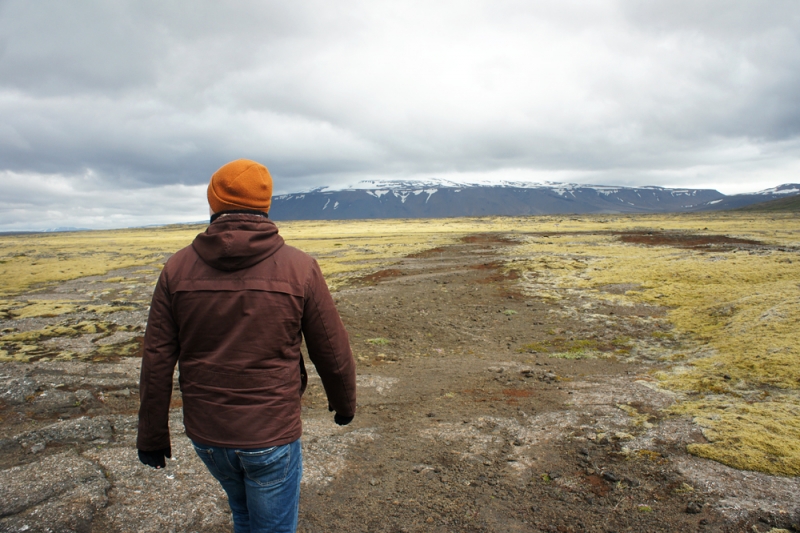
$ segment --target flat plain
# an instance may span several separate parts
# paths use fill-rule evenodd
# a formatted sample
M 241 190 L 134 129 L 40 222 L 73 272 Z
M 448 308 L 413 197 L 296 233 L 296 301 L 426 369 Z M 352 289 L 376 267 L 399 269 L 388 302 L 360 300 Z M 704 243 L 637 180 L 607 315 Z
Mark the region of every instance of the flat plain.
M 800 315 L 800 215 L 778 213 L 723 213 L 699 215 L 571 216 L 279 223 L 286 241 L 316 256 L 334 293 L 359 364 L 359 412 L 351 427 L 334 426 L 317 378 L 303 398 L 305 471 L 301 508 L 301 531 L 767 531 L 800 527 L 800 357 L 797 332 Z M 160 228 L 0 237 L 0 502 L 0 529 L 10 531 L 225 531 L 230 527 L 224 496 L 193 454 L 180 422 L 180 390 L 174 390 L 172 426 L 175 458 L 164 472 L 138 465 L 134 448 L 140 347 L 150 295 L 162 263 L 205 227 L 172 226 Z

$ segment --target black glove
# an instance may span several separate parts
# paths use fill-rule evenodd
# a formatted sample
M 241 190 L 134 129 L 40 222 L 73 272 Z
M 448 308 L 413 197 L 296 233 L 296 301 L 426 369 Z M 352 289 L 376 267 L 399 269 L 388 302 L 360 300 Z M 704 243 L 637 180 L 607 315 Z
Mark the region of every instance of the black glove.
M 354 416 L 344 416 L 337 413 L 336 415 L 335 413 L 334 419 L 335 423 L 341 426 L 344 426 L 349 424 L 354 418 Z
M 146 465 L 157 469 L 161 468 L 165 468 L 166 465 L 165 458 L 171 458 L 171 446 L 163 449 L 152 451 L 146 451 L 138 450 L 138 457 L 141 462 Z
M 350 416 L 348 417 L 341 415 L 337 413 L 334 417 L 334 422 L 339 425 L 342 426 L 348 425 L 354 418 L 354 416 Z M 334 412 L 334 408 L 329 404 L 328 408 L 330 412 Z

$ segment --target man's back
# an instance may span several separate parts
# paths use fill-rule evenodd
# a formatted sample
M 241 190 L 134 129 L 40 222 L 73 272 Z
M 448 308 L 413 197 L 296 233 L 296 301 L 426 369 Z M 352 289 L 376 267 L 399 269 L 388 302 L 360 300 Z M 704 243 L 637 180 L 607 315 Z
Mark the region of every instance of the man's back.
M 351 362 L 348 338 L 325 287 L 316 262 L 308 255 L 283 243 L 273 223 L 264 217 L 234 213 L 217 221 L 191 245 L 176 253 L 164 267 L 154 299 L 151 319 L 160 322 L 149 329 L 145 341 L 145 357 L 159 357 L 179 347 L 180 379 L 184 405 L 184 420 L 188 436 L 196 441 L 218 446 L 252 448 L 284 444 L 296 440 L 301 435 L 300 398 L 306 384 L 300 349 L 303 331 L 307 337 L 311 355 L 317 361 L 334 360 L 319 369 L 323 381 L 328 381 L 325 369 L 332 364 L 339 368 Z M 327 389 L 336 395 L 330 400 L 345 413 L 354 413 L 354 383 L 333 383 Z M 163 405 L 163 397 L 145 394 L 152 405 Z M 140 429 L 140 444 L 147 445 L 148 429 L 146 425 Z M 177 347 L 169 344 L 177 339 Z

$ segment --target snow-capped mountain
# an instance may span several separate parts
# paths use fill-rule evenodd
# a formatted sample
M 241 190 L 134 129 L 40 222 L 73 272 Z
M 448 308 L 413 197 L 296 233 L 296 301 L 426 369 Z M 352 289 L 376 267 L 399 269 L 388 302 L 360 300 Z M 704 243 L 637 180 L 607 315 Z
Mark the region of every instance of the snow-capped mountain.
M 734 208 L 800 193 L 800 184 L 789 184 L 755 193 L 727 196 L 715 190 L 701 189 L 676 189 L 657 187 L 628 187 L 549 183 L 510 182 L 494 183 L 458 183 L 444 180 L 423 181 L 369 180 L 337 190 L 319 188 L 301 193 L 279 195 L 273 198 L 270 216 L 276 220 L 361 219 L 370 218 L 430 218 L 495 215 L 519 215 L 611 213 L 648 213 L 717 210 Z
M 728 196 L 695 206 L 692 210 L 697 210 L 701 211 L 710 210 L 720 210 L 733 209 L 747 206 L 752 204 L 759 203 L 800 194 L 800 184 L 785 184 L 773 188 L 767 189 L 753 193 L 747 193 Z

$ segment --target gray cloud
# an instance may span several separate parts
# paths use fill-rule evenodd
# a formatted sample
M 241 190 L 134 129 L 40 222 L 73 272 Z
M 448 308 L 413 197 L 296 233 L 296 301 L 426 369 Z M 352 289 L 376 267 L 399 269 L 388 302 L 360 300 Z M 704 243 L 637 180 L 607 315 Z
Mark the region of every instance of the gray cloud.
M 202 186 L 218 166 L 244 156 L 268 164 L 280 192 L 372 177 L 489 176 L 510 172 L 539 179 L 571 179 L 616 184 L 678 185 L 708 183 L 726 192 L 743 192 L 797 179 L 800 130 L 800 6 L 792 0 L 757 2 L 743 0 L 584 1 L 321 2 L 104 1 L 80 2 L 7 0 L 0 3 L 0 188 L 4 201 L 0 228 L 75 225 L 109 226 L 127 220 L 147 220 L 171 211 L 171 204 L 150 208 L 148 202 L 116 203 L 115 197 L 143 198 L 186 193 L 189 213 L 175 212 L 173 220 L 204 217 Z M 37 184 L 41 199 L 33 202 L 19 180 Z M 52 224 L 53 219 L 89 222 Z

